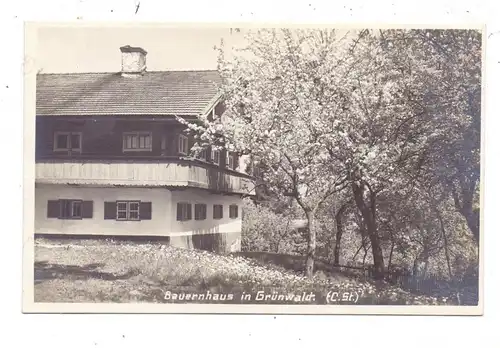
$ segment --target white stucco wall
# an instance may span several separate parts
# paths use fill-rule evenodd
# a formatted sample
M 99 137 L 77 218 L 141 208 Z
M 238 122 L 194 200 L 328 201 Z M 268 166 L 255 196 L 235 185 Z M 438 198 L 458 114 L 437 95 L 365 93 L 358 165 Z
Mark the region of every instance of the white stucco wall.
M 175 235 L 196 234 L 227 233 L 236 232 L 241 232 L 241 216 L 242 200 L 237 196 L 232 196 L 215 194 L 202 190 L 189 190 L 171 191 L 171 203 L 169 215 L 174 216 L 171 220 L 171 230 Z M 178 202 L 187 202 L 192 204 L 192 220 L 186 221 L 176 221 L 176 211 Z M 196 203 L 207 204 L 207 220 L 194 220 L 194 206 Z M 223 219 L 213 220 L 213 204 L 219 204 L 223 205 Z M 239 208 L 238 219 L 229 219 L 229 205 L 236 204 Z
M 138 188 L 80 187 L 64 185 L 37 184 L 35 190 L 35 234 L 75 234 L 88 235 L 131 236 L 188 236 L 194 234 L 233 233 L 241 234 L 241 199 L 237 196 L 224 196 L 197 189 L 188 189 L 174 192 L 164 188 Z M 152 219 L 139 221 L 117 221 L 104 219 L 104 202 L 117 200 L 138 200 L 152 202 Z M 54 218 L 47 218 L 47 201 L 59 199 L 80 199 L 93 201 L 93 219 L 65 220 Z M 192 221 L 176 221 L 177 202 L 192 202 Z M 202 203 L 207 204 L 207 220 L 194 221 L 194 203 Z M 224 208 L 224 218 L 219 220 L 213 220 L 213 204 L 222 204 Z M 239 208 L 239 215 L 237 219 L 229 219 L 229 204 L 237 204 Z
M 35 190 L 35 233 L 46 234 L 72 234 L 95 235 L 132 235 L 157 236 L 168 235 L 169 229 L 168 222 L 170 218 L 169 213 L 170 191 L 159 188 L 128 188 L 90 187 L 78 187 L 63 185 L 37 184 Z M 140 221 L 117 221 L 104 219 L 104 202 L 117 200 L 139 200 L 152 202 L 152 219 Z M 93 219 L 67 220 L 52 218 L 47 218 L 47 201 L 58 199 L 80 199 L 93 201 Z

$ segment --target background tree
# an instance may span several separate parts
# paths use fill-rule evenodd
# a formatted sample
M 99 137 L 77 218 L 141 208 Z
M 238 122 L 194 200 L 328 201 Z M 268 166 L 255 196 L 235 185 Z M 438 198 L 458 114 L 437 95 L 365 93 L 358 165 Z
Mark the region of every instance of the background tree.
M 456 210 L 465 217 L 470 231 L 478 243 L 479 239 L 479 191 L 480 169 L 481 89 L 481 53 L 482 41 L 481 32 L 474 30 L 413 30 L 409 31 L 389 30 L 381 33 L 386 44 L 401 47 L 402 53 L 390 56 L 393 61 L 399 61 L 402 54 L 411 58 L 410 63 L 423 78 L 423 83 L 414 90 L 422 95 L 421 102 L 433 117 L 434 131 L 436 136 L 428 139 L 425 170 L 434 177 L 429 180 L 438 180 L 452 197 Z

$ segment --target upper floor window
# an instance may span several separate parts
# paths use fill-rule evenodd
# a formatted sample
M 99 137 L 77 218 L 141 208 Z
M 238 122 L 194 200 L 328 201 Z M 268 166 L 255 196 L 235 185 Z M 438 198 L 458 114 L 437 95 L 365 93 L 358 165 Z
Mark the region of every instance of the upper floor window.
M 152 151 L 152 136 L 151 132 L 127 132 L 123 134 L 123 151 Z
M 234 157 L 232 152 L 228 151 L 226 153 L 226 166 L 231 169 L 234 169 Z
M 68 151 L 81 152 L 82 142 L 82 137 L 81 132 L 56 132 L 54 135 L 54 151 Z
M 207 159 L 207 150 L 205 149 L 201 151 L 200 152 L 198 156 L 198 158 L 204 161 L 208 160 Z
M 250 175 L 254 175 L 254 170 L 255 172 L 253 160 L 250 157 L 250 160 L 246 163 L 245 172 L 245 173 Z
M 218 150 L 212 150 L 212 160 L 215 164 L 219 165 L 220 163 L 220 151 Z
M 188 137 L 182 134 L 180 134 L 178 140 L 178 151 L 179 153 L 187 155 L 189 150 L 188 147 Z

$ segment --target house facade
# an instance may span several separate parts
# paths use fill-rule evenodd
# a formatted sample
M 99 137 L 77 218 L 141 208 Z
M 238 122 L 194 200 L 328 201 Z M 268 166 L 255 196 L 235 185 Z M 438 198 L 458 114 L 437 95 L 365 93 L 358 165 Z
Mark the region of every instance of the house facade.
M 244 159 L 233 153 L 208 147 L 195 158 L 189 155 L 194 138 L 185 132 L 185 126 L 176 120 L 176 116 L 195 121 L 201 115 L 221 115 L 225 110 L 217 89 L 221 79 L 216 71 L 146 71 L 146 51 L 141 48 L 126 46 L 120 48 L 122 56 L 121 71 L 114 73 L 43 74 L 37 76 L 35 210 L 35 235 L 57 235 L 165 238 L 174 246 L 205 249 L 223 252 L 240 250 L 242 197 L 255 194 L 253 177 L 248 174 Z

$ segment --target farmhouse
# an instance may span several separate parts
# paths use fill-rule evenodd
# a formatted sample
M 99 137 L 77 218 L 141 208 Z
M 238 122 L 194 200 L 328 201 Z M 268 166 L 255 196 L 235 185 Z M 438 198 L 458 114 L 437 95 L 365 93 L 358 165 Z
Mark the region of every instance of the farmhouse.
M 240 249 L 242 196 L 254 194 L 253 178 L 247 173 L 244 160 L 235 153 L 208 147 L 195 158 L 189 155 L 195 139 L 185 132 L 185 126 L 176 120 L 176 116 L 195 121 L 201 114 L 210 117 L 223 114 L 224 108 L 218 89 L 220 78 L 216 71 L 146 71 L 146 51 L 138 47 L 125 46 L 120 48 L 122 57 L 121 71 L 109 73 L 37 74 L 36 124 L 35 235 L 110 236 L 163 237 L 175 246 L 222 251 L 236 251 Z

